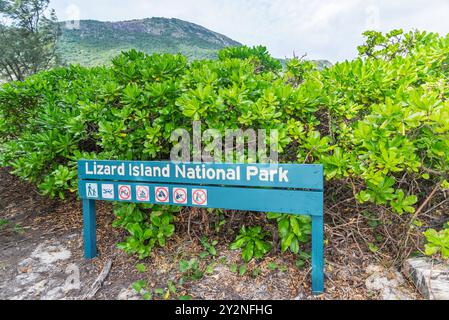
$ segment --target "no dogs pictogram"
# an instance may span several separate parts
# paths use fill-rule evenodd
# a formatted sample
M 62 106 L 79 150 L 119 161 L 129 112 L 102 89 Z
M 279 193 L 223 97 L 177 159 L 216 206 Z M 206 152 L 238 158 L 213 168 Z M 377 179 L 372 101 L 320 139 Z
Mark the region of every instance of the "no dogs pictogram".
M 207 190 L 203 189 L 193 189 L 192 192 L 192 201 L 194 205 L 206 206 L 207 204 Z
M 163 203 L 168 203 L 169 201 L 169 191 L 167 187 L 156 187 L 155 190 L 155 196 L 156 202 Z

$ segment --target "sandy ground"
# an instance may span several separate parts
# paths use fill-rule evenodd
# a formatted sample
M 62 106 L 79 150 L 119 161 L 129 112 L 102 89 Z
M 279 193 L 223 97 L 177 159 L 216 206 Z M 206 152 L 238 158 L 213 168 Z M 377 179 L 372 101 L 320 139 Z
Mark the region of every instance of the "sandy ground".
M 133 256 L 129 256 L 115 246 L 126 238 L 125 231 L 111 227 L 114 219 L 111 204 L 97 204 L 97 232 L 99 256 L 92 260 L 84 260 L 82 248 L 82 214 L 79 200 L 74 197 L 65 201 L 54 201 L 40 196 L 33 187 L 10 175 L 6 169 L 0 169 L 0 221 L 8 221 L 0 229 L 0 299 L 140 299 L 141 295 L 131 288 L 133 282 L 144 279 L 153 299 L 176 299 L 187 294 L 194 299 L 380 299 L 421 299 L 412 286 L 395 270 L 386 269 L 375 259 L 357 249 L 356 243 L 326 240 L 326 293 L 316 298 L 310 294 L 310 267 L 307 263 L 301 270 L 295 266 L 296 257 L 291 254 L 272 253 L 262 261 L 249 263 L 247 272 L 243 275 L 233 272 L 233 264 L 242 265 L 239 252 L 229 250 L 229 238 L 214 236 L 218 241 L 216 257 L 198 258 L 203 249 L 193 227 L 190 235 L 186 231 L 185 220 L 192 212 L 183 211 L 176 225 L 177 232 L 164 248 L 157 248 L 150 257 L 142 261 Z M 190 280 L 180 283 L 179 259 L 197 258 L 202 270 L 210 264 L 209 273 L 198 280 Z M 101 287 L 92 297 L 87 294 L 109 260 L 113 262 L 112 267 Z M 134 266 L 142 262 L 146 268 L 145 272 L 139 273 Z M 241 224 L 254 218 L 254 214 L 245 214 Z M 169 283 L 174 283 L 177 291 L 168 293 Z M 279 267 L 273 270 L 273 263 Z

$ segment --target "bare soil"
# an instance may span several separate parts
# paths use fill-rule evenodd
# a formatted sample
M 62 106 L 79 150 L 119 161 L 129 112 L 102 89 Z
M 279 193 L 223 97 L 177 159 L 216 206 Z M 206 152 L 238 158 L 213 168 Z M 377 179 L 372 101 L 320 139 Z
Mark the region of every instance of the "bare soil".
M 206 232 L 219 241 L 217 248 L 217 257 L 201 260 L 201 267 L 214 263 L 212 272 L 197 280 L 178 285 L 176 293 L 160 295 L 154 294 L 155 299 L 176 299 L 182 295 L 189 295 L 196 299 L 382 299 L 382 290 L 367 289 L 367 279 L 373 275 L 366 271 L 370 265 L 383 264 L 358 244 L 351 236 L 343 241 L 341 237 L 333 236 L 336 231 L 326 224 L 326 293 L 317 297 L 310 295 L 310 264 L 300 269 L 295 265 L 296 259 L 294 255 L 274 252 L 260 262 L 251 262 L 244 276 L 230 271 L 233 264 L 243 265 L 239 253 L 228 249 L 233 236 L 232 232 L 225 228 L 221 233 L 215 234 L 210 230 L 204 230 L 206 215 L 198 210 L 186 209 L 181 212 L 176 223 L 176 235 L 170 239 L 165 247 L 155 249 L 151 257 L 141 261 L 117 248 L 116 244 L 126 239 L 126 232 L 112 227 L 114 217 L 111 204 L 97 203 L 97 233 L 99 256 L 91 261 L 83 258 L 82 237 L 82 213 L 80 203 L 74 195 L 65 201 L 53 200 L 40 196 L 34 187 L 12 176 L 7 169 L 0 169 L 0 220 L 4 225 L 0 227 L 0 299 L 84 299 L 108 260 L 112 259 L 112 267 L 100 290 L 90 299 L 140 299 L 139 295 L 130 287 L 133 282 L 145 279 L 150 289 L 162 288 L 166 293 L 169 281 L 177 284 L 182 275 L 179 271 L 179 260 L 197 257 L 203 250 L 199 240 L 200 235 Z M 250 213 L 232 213 L 226 224 L 250 224 L 262 219 L 261 215 Z M 415 299 L 421 298 L 410 284 L 406 282 L 399 286 L 408 298 Z M 139 273 L 134 266 L 142 262 L 146 267 L 145 273 Z M 274 270 L 270 270 L 270 261 L 281 267 Z

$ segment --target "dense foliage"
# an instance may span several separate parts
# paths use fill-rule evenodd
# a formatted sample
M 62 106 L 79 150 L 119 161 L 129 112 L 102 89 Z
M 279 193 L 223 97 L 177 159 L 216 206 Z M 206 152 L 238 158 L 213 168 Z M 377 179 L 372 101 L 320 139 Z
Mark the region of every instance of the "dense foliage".
M 425 253 L 430 256 L 436 255 L 437 254 L 441 254 L 442 259 L 449 259 L 449 221 L 444 228 L 439 232 L 433 229 L 428 229 L 425 233 L 426 238 L 427 242 L 425 246 Z
M 155 54 L 150 56 L 134 51 L 123 53 L 112 61 L 112 66 L 90 69 L 74 66 L 40 73 L 23 81 L 5 84 L 0 91 L 0 113 L 1 165 L 13 167 L 13 173 L 38 185 L 45 195 L 63 197 L 67 191 L 76 192 L 76 160 L 81 158 L 150 160 L 168 158 L 172 144 L 169 138 L 173 129 L 181 127 L 191 131 L 192 120 L 203 120 L 203 129 L 248 128 L 277 128 L 280 132 L 281 162 L 323 163 L 328 184 L 336 183 L 341 186 L 330 198 L 337 204 L 341 200 L 338 190 L 349 190 L 359 203 L 373 204 L 389 212 L 401 215 L 414 213 L 418 204 L 427 198 L 430 190 L 447 188 L 449 152 L 449 37 L 420 33 L 403 36 L 397 45 L 390 42 L 403 34 L 399 30 L 389 35 L 367 32 L 367 43 L 359 48 L 362 56 L 352 61 L 346 61 L 318 71 L 313 64 L 295 59 L 289 61 L 284 72 L 263 48 L 234 48 L 222 50 L 217 61 L 206 60 L 189 63 L 183 55 Z M 172 212 L 165 216 L 160 208 L 121 208 L 118 215 L 122 225 L 131 232 L 131 240 L 123 248 L 143 256 L 149 254 L 144 247 L 164 242 L 172 233 Z M 309 222 L 298 218 L 283 218 L 270 213 L 270 218 L 277 219 L 283 250 L 297 251 L 299 243 L 307 241 L 310 230 Z M 154 210 L 153 215 L 141 214 L 141 210 Z

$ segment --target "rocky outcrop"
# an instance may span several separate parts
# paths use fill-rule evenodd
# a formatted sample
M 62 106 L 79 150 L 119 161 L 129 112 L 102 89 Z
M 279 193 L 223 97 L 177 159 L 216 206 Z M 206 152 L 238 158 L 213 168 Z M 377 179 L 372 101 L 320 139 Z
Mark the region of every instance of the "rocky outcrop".
M 406 282 L 402 275 L 396 270 L 387 269 L 382 266 L 378 265 L 369 265 L 366 271 L 368 275 L 365 284 L 368 290 L 378 293 L 382 300 L 414 300 L 414 294 L 406 284 Z

